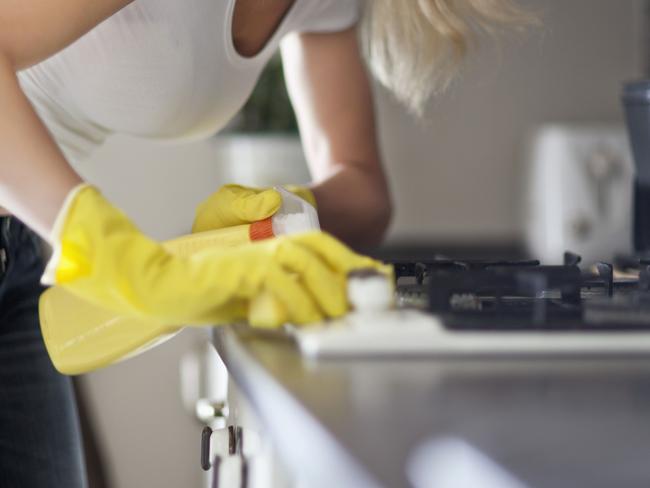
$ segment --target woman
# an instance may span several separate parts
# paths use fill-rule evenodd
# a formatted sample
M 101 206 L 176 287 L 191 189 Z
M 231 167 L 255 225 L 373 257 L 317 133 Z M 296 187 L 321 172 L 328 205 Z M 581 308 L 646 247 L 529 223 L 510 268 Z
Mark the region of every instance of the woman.
M 54 372 L 47 358 L 38 329 L 37 306 L 41 268 L 34 232 L 48 241 L 54 250 L 42 282 L 61 285 L 82 297 L 115 311 L 170 323 L 209 324 L 245 318 L 266 325 L 276 325 L 264 313 L 253 316 L 250 304 L 264 293 L 283 306 L 291 322 L 306 323 L 345 313 L 344 277 L 351 269 L 380 265 L 354 253 L 328 234 L 316 233 L 284 238 L 227 251 L 209 251 L 190 260 L 176 259 L 143 234 L 94 187 L 84 184 L 67 161 L 83 161 L 109 134 L 119 132 L 160 139 L 204 138 L 218 131 L 243 104 L 263 66 L 282 41 L 288 84 L 315 184 L 294 191 L 316 203 L 323 229 L 352 245 L 379 242 L 390 217 L 389 195 L 376 146 L 372 98 L 355 31 L 363 0 L 134 0 L 24 0 L 4 3 L 0 10 L 0 203 L 10 214 L 1 223 L 2 316 L 0 339 L 0 485 L 83 487 L 84 481 L 76 418 L 68 380 Z M 363 33 L 370 62 L 378 78 L 417 113 L 430 93 L 447 85 L 473 28 L 528 20 L 507 0 L 369 0 Z M 265 218 L 278 208 L 277 193 L 226 186 L 200 206 L 194 228 L 200 230 Z

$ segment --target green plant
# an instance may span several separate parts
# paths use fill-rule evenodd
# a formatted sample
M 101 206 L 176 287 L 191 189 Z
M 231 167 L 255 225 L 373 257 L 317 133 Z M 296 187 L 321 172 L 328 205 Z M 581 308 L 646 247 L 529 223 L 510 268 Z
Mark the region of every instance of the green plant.
M 235 132 L 258 133 L 297 133 L 298 129 L 296 120 L 286 88 L 281 58 L 279 54 L 271 59 L 262 73 L 252 94 L 247 102 L 228 127 L 229 131 Z

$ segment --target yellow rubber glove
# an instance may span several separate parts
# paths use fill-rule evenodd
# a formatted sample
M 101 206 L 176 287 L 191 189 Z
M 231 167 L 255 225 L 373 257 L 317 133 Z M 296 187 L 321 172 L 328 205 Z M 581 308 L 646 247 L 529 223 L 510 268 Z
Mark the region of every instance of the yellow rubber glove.
M 285 310 L 282 319 L 299 325 L 345 314 L 348 307 L 345 291 L 347 274 L 352 270 L 371 267 L 390 273 L 389 268 L 369 258 L 356 254 L 334 238 L 321 232 L 282 237 L 232 248 L 207 249 L 187 258 L 174 255 L 158 243 L 143 235 L 123 213 L 114 207 L 93 186 L 83 185 L 73 191 L 61 211 L 53 232 L 54 252 L 43 279 L 45 283 L 60 285 L 83 299 L 119 314 L 151 319 L 170 326 L 231 323 L 253 317 L 253 324 L 268 326 L 278 325 L 279 316 L 265 318 L 258 307 L 252 314 L 251 303 L 261 296 L 268 295 Z
M 265 188 L 260 189 L 230 184 L 222 187 L 203 202 L 197 208 L 196 215 L 192 229 L 194 233 L 251 223 L 263 220 L 275 214 L 280 207 L 282 202 L 280 194 L 273 189 Z M 308 188 L 295 185 L 286 185 L 284 188 L 307 201 L 316 208 L 316 201 L 314 195 Z

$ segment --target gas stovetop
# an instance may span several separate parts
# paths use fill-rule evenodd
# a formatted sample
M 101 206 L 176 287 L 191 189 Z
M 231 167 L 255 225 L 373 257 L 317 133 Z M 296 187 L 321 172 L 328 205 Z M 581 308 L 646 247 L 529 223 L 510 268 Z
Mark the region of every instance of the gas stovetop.
M 445 326 L 451 329 L 468 330 L 627 330 L 650 329 L 650 261 L 623 257 L 614 264 L 601 262 L 587 269 L 581 269 L 579 256 L 567 252 L 564 265 L 544 266 L 535 260 L 513 261 L 454 260 L 439 257 L 417 262 L 393 260 L 397 279 L 396 293 L 399 306 L 414 306 L 441 317 Z
M 354 311 L 344 318 L 307 328 L 287 327 L 304 355 L 323 357 L 370 355 L 433 355 L 437 356 L 480 355 L 591 355 L 650 354 L 650 261 L 634 258 L 623 258 L 614 263 L 600 263 L 582 268 L 580 256 L 566 252 L 563 265 L 542 265 L 536 260 L 501 260 L 453 259 L 437 256 L 425 259 L 384 259 L 394 265 L 396 278 L 394 306 L 388 307 L 385 300 L 373 300 L 372 294 L 384 292 L 372 285 L 355 285 Z

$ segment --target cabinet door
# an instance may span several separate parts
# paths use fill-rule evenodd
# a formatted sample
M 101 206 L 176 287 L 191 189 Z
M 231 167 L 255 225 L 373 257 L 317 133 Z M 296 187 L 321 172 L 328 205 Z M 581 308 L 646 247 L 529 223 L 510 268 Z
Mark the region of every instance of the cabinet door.
M 185 358 L 181 367 L 181 375 L 183 379 L 183 400 L 187 409 L 191 411 L 203 428 L 201 435 L 201 466 L 205 471 L 203 487 L 208 488 L 222 487 L 229 488 L 237 487 L 248 488 L 292 488 L 296 487 L 279 459 L 265 430 L 245 396 L 236 384 L 230 378 L 224 363 L 211 345 L 199 348 Z

